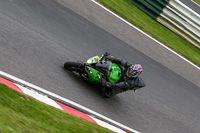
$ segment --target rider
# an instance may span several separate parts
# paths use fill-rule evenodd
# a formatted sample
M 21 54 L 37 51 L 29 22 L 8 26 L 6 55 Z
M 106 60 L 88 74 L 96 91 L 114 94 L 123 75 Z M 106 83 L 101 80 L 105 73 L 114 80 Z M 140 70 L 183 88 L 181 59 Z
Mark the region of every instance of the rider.
M 103 78 L 102 79 L 102 83 L 101 83 L 103 90 L 104 96 L 108 98 L 112 97 L 112 96 L 122 92 L 130 90 L 134 90 L 134 92 L 138 89 L 146 86 L 146 85 L 142 79 L 138 77 L 142 72 L 143 70 L 142 66 L 139 64 L 134 64 L 136 65 L 130 64 L 126 61 L 122 59 L 116 58 L 114 56 L 110 56 L 110 54 L 108 53 L 105 54 L 105 59 L 108 60 L 112 61 L 112 62 L 117 64 L 121 69 L 122 72 L 120 80 L 116 83 L 112 83 L 105 80 L 107 79 Z

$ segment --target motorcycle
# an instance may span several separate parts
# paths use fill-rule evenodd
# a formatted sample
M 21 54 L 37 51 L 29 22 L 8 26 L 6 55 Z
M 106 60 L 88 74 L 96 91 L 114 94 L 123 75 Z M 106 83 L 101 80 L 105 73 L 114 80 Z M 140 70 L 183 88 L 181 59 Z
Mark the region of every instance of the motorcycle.
M 106 78 L 109 82 L 114 83 L 118 82 L 120 80 L 121 74 L 122 73 L 120 67 L 116 64 L 104 58 L 109 55 L 111 55 L 110 54 L 106 52 L 106 53 L 101 56 L 101 57 L 97 55 L 90 58 L 85 62 L 65 62 L 64 64 L 64 68 L 74 73 L 78 73 L 82 78 L 91 83 L 100 83 L 102 82 L 102 78 Z

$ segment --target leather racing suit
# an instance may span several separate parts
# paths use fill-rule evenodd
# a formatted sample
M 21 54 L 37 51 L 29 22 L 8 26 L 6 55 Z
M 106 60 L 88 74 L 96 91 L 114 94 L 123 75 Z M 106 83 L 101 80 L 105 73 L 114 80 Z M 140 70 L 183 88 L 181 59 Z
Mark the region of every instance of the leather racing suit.
M 122 59 L 111 57 L 113 58 L 106 58 L 108 59 L 112 61 L 112 62 L 117 64 L 120 68 L 122 73 L 121 76 L 120 80 L 116 83 L 111 83 L 106 81 L 106 79 L 102 79 L 103 92 L 104 97 L 110 98 L 111 97 L 114 95 L 121 93 L 125 91 L 132 90 L 134 90 L 134 92 L 138 89 L 146 86 L 146 85 L 142 79 L 138 77 L 132 78 L 128 78 L 130 77 L 126 76 L 127 69 L 133 64 L 130 64 L 126 61 Z

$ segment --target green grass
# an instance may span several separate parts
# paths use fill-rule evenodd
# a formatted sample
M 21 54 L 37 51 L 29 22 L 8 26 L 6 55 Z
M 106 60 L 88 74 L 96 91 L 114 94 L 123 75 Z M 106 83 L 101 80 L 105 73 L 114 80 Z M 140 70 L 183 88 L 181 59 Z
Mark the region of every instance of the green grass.
M 192 0 L 195 2 L 200 5 L 200 0 Z
M 174 33 L 147 15 L 131 3 L 130 2 L 129 0 L 97 0 L 97 1 L 111 10 L 125 19 L 138 27 L 156 39 L 163 43 L 167 46 L 174 50 L 195 64 L 197 64 L 199 67 L 200 65 L 200 50 L 191 44 L 189 43 L 184 39 Z
M 37 101 L 32 98 L 29 97 L 14 90 L 13 90 L 2 84 L 0 84 L 0 132 L 3 133 L 109 133 L 113 132 L 109 130 L 87 121 L 71 115 L 65 112 L 59 110 L 47 105 Z

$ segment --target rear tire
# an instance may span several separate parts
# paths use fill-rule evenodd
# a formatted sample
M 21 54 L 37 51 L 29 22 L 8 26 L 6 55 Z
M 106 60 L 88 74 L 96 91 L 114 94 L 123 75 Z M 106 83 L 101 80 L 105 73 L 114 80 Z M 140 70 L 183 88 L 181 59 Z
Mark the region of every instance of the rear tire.
M 67 62 L 64 64 L 64 68 L 70 71 L 83 72 L 84 72 L 84 64 L 79 62 Z

